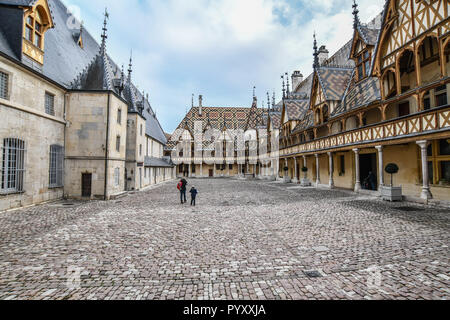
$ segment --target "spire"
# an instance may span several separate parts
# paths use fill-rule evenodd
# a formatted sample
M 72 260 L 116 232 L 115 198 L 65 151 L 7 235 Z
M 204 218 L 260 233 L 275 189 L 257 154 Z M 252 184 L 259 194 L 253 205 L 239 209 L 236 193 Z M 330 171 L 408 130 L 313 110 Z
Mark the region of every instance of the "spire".
M 257 97 L 256 96 L 256 88 L 254 85 L 253 90 L 253 98 Z
M 290 92 L 290 86 L 288 73 L 286 71 L 285 75 L 286 77 L 287 87 L 286 85 L 287 89 L 286 91 L 287 93 L 287 98 L 289 98 Z
M 128 75 L 128 81 L 131 82 L 132 65 L 132 49 L 131 51 L 129 64 Z
M 353 9 L 354 22 L 353 26 L 356 31 L 357 28 L 359 24 L 360 26 L 360 22 L 358 14 L 359 14 L 358 6 L 356 2 L 356 0 L 354 0 L 354 3 L 352 7 Z
M 269 111 L 271 106 L 270 105 L 270 96 L 268 91 L 267 94 L 267 103 L 268 109 Z
M 314 47 L 313 45 L 314 52 L 313 54 L 314 58 L 314 62 L 313 67 L 315 71 L 319 66 L 319 57 L 317 44 L 316 35 L 314 31 Z
M 191 106 L 193 109 L 194 105 L 194 94 L 192 94 Z
M 103 55 L 106 51 L 106 47 L 107 31 L 107 21 L 109 17 L 109 15 L 107 11 L 107 8 L 105 8 L 104 19 L 104 25 L 102 29 L 103 31 L 101 36 L 102 40 L 101 47 L 101 52 Z M 80 29 L 80 35 L 82 31 L 82 25 Z
M 276 99 L 275 92 L 276 91 L 273 91 L 272 104 L 272 109 L 275 110 Z
M 285 83 L 284 79 L 284 75 L 281 76 L 282 81 L 282 85 L 283 99 L 285 99 L 286 95 Z

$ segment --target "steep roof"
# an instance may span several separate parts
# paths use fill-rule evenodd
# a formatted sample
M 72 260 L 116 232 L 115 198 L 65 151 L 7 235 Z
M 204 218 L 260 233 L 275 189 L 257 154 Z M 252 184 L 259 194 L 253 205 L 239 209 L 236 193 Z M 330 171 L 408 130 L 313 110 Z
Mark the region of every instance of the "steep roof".
M 321 86 L 326 100 L 341 100 L 346 90 L 352 74 L 353 69 L 343 68 L 339 68 L 321 67 L 317 72 L 319 80 Z
M 146 134 L 164 144 L 168 141 L 150 104 L 136 88 L 132 81 L 127 82 L 126 91 L 119 87 L 126 84 L 121 71 L 116 64 L 101 47 L 86 29 L 82 30 L 83 49 L 77 44 L 80 36 L 80 24 L 71 14 L 61 0 L 48 0 L 49 5 L 55 27 L 47 31 L 45 37 L 44 66 L 36 71 L 56 82 L 67 89 L 98 90 L 110 90 L 114 91 L 128 102 L 132 106 L 130 111 L 136 112 L 138 103 L 144 101 L 142 114 L 146 120 Z M 2 22 L 0 26 L 0 51 L 15 60 L 21 62 L 21 49 L 17 50 L 14 46 L 21 43 L 22 39 L 21 35 L 23 14 L 16 8 L 2 7 L 0 11 Z M 32 6 L 35 1 L 15 0 L 0 0 L 0 5 L 17 6 Z M 17 31 L 15 42 L 11 40 L 13 31 Z M 71 25 L 68 21 L 75 22 Z
M 309 106 L 309 100 L 307 99 L 303 99 L 299 100 L 285 100 L 285 104 L 286 112 L 288 119 L 286 120 L 297 120 L 301 119 L 304 115 Z

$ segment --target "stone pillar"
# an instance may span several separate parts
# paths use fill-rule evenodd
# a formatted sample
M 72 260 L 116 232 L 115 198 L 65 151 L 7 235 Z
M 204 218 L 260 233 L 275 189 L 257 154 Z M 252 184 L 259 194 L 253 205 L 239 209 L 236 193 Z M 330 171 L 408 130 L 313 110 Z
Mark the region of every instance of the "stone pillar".
M 203 163 L 201 163 L 200 166 L 200 176 L 203 177 Z
M 384 165 L 383 150 L 383 146 L 378 146 L 374 147 L 376 148 L 378 152 L 379 172 L 379 188 L 381 191 L 381 188 L 385 185 L 384 180 Z
M 294 156 L 294 176 L 293 183 L 298 183 L 298 177 L 297 179 L 298 175 L 297 160 L 296 156 L 295 158 Z
M 328 152 L 329 160 L 329 186 L 330 188 L 334 188 L 334 179 L 333 174 L 334 176 L 333 158 L 333 154 L 332 152 Z
M 315 154 L 316 162 L 316 186 L 317 188 L 320 184 L 320 170 L 319 155 L 317 154 Z
M 430 191 L 429 182 L 429 175 L 428 168 L 427 153 L 428 141 L 424 140 L 422 141 L 417 141 L 417 146 L 418 144 L 421 149 L 421 153 L 422 171 L 423 185 L 422 189 L 421 198 L 428 201 L 428 200 L 433 198 L 433 197 Z
M 285 162 L 284 162 L 285 164 L 283 168 L 284 180 L 285 183 L 290 183 L 291 181 L 289 175 L 289 170 L 285 171 L 284 168 L 288 167 L 288 160 L 289 159 L 285 158 Z
M 189 177 L 193 176 L 192 175 L 192 167 L 191 169 L 192 164 L 190 162 L 189 164 L 189 168 L 188 171 L 189 169 L 188 176 Z
M 359 149 L 353 149 L 353 151 L 355 154 L 355 173 L 356 179 L 354 191 L 358 193 L 361 189 L 360 172 L 360 164 Z

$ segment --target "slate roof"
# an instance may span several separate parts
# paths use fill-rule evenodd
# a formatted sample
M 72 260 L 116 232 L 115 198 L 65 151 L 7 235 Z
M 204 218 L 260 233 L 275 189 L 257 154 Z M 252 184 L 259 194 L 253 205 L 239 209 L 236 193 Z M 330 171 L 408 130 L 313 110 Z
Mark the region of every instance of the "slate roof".
M 321 66 L 328 67 L 349 68 L 354 68 L 355 64 L 353 60 L 349 59 L 349 57 L 352 45 L 352 40 L 350 40 L 333 55 L 325 61 L 323 62 Z
M 35 70 L 67 89 L 98 90 L 113 90 L 133 107 L 131 111 L 136 111 L 139 102 L 143 101 L 142 96 L 131 81 L 127 92 L 119 90 L 122 74 L 116 63 L 107 54 L 107 50 L 102 52 L 99 45 L 86 28 L 82 30 L 83 49 L 77 44 L 81 31 L 78 23 L 73 23 L 74 28 L 66 21 L 73 21 L 73 17 L 61 0 L 48 0 L 49 5 L 55 27 L 46 31 L 45 38 L 44 65 L 41 70 Z M 15 60 L 22 62 L 20 45 L 22 40 L 21 36 L 23 15 L 16 8 L 2 7 L 0 11 L 0 18 L 2 22 L 0 26 L 0 51 Z M 148 100 L 145 99 L 142 115 L 146 118 L 146 134 L 165 145 L 167 140 L 159 122 Z M 0 5 L 17 6 L 26 6 L 33 5 L 35 1 L 17 0 L 0 0 Z M 13 32 L 17 32 L 17 36 L 12 36 Z M 127 85 L 125 80 L 121 83 Z M 101 33 L 100 27 L 97 32 Z
M 4 5 L 21 6 L 32 6 L 36 0 L 0 0 L 0 5 Z
M 311 112 L 309 110 L 302 119 L 296 126 L 292 131 L 293 133 L 304 130 L 310 128 L 314 126 L 313 116 Z
M 150 157 L 146 156 L 145 159 L 144 163 L 145 167 L 152 167 L 169 168 L 173 167 L 173 165 L 167 161 L 166 161 L 163 159 Z
M 359 26 L 358 29 L 359 30 L 362 37 L 363 37 L 364 41 L 367 45 L 372 45 L 372 46 L 376 45 L 380 29 L 372 29 L 365 26 Z

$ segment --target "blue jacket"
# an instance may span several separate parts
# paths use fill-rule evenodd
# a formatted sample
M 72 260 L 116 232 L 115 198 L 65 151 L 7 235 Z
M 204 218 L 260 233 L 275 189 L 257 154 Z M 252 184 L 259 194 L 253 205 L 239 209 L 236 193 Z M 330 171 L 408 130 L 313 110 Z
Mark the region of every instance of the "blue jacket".
M 195 198 L 198 193 L 197 189 L 193 188 L 188 192 L 190 192 L 192 197 Z

